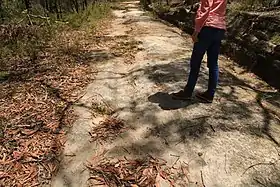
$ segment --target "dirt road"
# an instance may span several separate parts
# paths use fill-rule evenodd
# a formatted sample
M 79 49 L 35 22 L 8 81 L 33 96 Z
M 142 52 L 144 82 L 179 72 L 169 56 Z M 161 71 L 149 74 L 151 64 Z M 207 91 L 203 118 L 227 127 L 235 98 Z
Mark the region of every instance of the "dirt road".
M 180 30 L 153 18 L 139 8 L 138 2 L 124 2 L 119 5 L 125 10 L 113 10 L 115 17 L 105 37 L 123 39 L 129 46 L 133 40 L 137 45 L 129 61 L 121 56 L 112 58 L 94 64 L 94 80 L 87 88 L 86 93 L 79 102 L 83 107 L 74 107 L 79 117 L 68 135 L 60 171 L 53 180 L 52 186 L 56 187 L 65 186 L 81 187 L 86 186 L 89 173 L 85 166 L 86 161 L 106 149 L 105 157 L 142 157 L 148 154 L 164 159 L 170 164 L 174 163 L 179 156 L 181 162 L 185 161 L 189 165 L 190 179 L 188 186 L 202 186 L 202 174 L 204 186 L 208 187 L 267 186 L 280 185 L 280 146 L 279 94 L 264 83 L 229 60 L 225 57 L 220 58 L 221 73 L 220 84 L 215 102 L 211 105 L 200 103 L 195 100 L 191 102 L 173 101 L 167 93 L 179 90 L 185 85 L 189 69 L 189 61 L 192 49 L 192 43 L 190 37 L 183 37 Z M 114 111 L 113 116 L 123 120 L 128 130 L 119 136 L 111 143 L 106 143 L 102 145 L 90 141 L 91 137 L 88 132 L 100 121 L 106 118 L 105 111 L 101 112 L 100 107 L 110 108 Z M 196 90 L 202 90 L 206 88 L 208 75 L 207 68 L 204 62 Z M 99 107 L 99 115 L 96 111 L 93 116 L 92 105 Z M 111 52 L 105 51 L 95 53 L 99 55 Z

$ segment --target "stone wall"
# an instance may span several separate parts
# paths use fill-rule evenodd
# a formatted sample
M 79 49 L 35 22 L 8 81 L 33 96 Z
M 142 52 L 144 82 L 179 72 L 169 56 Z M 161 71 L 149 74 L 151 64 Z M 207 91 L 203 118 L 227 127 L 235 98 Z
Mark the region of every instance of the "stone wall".
M 271 12 L 257 12 L 259 13 L 241 12 L 227 15 L 228 27 L 225 39 L 222 43 L 222 53 L 228 56 L 238 63 L 247 67 L 248 69 L 256 74 L 271 85 L 279 89 L 280 89 L 280 42 L 273 42 L 271 39 L 278 35 L 280 39 L 280 11 L 278 10 Z M 195 12 L 197 5 L 191 6 L 187 6 L 181 5 L 181 6 L 173 8 L 165 12 L 160 12 L 154 8 L 153 8 L 159 17 L 179 27 L 186 32 L 190 34 L 193 32 Z

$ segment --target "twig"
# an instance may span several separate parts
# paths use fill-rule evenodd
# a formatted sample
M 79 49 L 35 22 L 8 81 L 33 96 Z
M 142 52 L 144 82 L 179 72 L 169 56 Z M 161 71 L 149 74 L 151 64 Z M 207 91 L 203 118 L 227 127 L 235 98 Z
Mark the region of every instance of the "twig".
M 274 147 L 276 150 L 278 154 L 279 157 L 280 155 L 280 153 L 278 149 L 274 146 Z
M 201 179 L 203 187 L 206 187 L 204 182 L 203 173 L 201 169 Z
M 27 16 L 31 25 L 33 25 L 33 23 L 31 19 L 29 14 L 27 14 Z
M 180 158 L 179 156 L 173 164 L 171 168 L 173 168 L 179 160 Z
M 254 179 L 257 183 L 263 185 L 261 186 L 266 186 L 266 185 L 262 183 L 262 182 L 255 178 Z
M 101 171 L 102 175 L 107 186 L 110 186 L 107 178 L 104 174 L 105 173 Z
M 186 182 L 189 184 L 190 182 L 189 176 L 188 175 L 189 171 L 187 168 L 187 172 L 186 169 L 186 167 L 188 168 L 188 166 L 185 162 L 183 163 L 187 166 L 184 166 L 183 166 L 181 162 L 181 170 L 182 172 L 185 176 L 187 180 Z
M 101 97 L 101 101 L 105 104 L 108 109 L 109 107 L 109 111 L 110 109 L 113 113 L 114 112 L 113 108 L 106 102 L 104 97 L 100 94 L 96 92 L 94 92 L 96 95 Z M 87 99 L 93 98 L 94 97 L 91 97 Z
M 65 154 L 65 156 L 70 157 L 75 157 L 77 155 L 74 153 L 70 154 Z
M 129 154 L 131 154 L 127 149 L 123 147 L 124 150 Z
M 169 144 L 167 140 L 165 140 L 167 139 L 163 137 L 165 145 L 169 146 Z
M 227 170 L 227 161 L 226 152 L 225 155 L 225 169 L 226 173 L 228 173 Z
M 183 137 L 180 141 L 175 144 L 175 146 L 176 146 L 184 141 Z
M 169 155 L 175 157 L 180 157 L 180 156 L 172 154 Z
M 254 164 L 250 166 L 245 170 L 241 176 L 243 176 L 249 169 L 259 165 L 274 165 L 274 163 L 272 162 L 268 163 L 260 163 Z
M 5 128 L 4 126 L 3 133 L 5 134 L 7 129 L 8 123 L 5 123 Z
M 47 19 L 47 20 L 51 18 L 47 17 L 46 17 L 38 15 L 28 14 L 30 16 L 36 18 Z
M 214 133 L 215 132 L 216 132 L 213 126 L 211 124 L 210 126 Z
M 22 19 L 16 23 L 19 24 L 23 21 L 25 20 L 23 19 Z

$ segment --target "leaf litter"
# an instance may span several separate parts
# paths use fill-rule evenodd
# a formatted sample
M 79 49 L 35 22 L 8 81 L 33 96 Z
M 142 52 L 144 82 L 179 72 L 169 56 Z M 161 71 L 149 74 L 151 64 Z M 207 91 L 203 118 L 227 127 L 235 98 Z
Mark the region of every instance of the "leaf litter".
M 106 151 L 103 151 L 100 155 L 94 156 L 90 162 L 86 165 L 90 172 L 89 185 L 90 186 L 123 187 L 161 187 L 161 181 L 165 181 L 167 183 L 172 187 L 179 186 L 184 186 L 189 183 L 189 177 L 188 164 L 179 162 L 180 158 L 179 156 L 172 166 L 168 166 L 166 161 L 162 159 L 154 157 L 150 155 L 140 159 L 128 159 L 125 157 L 121 159 L 117 159 L 107 158 L 104 156 Z M 127 130 L 125 126 L 124 121 L 113 117 L 107 117 L 105 120 L 100 122 L 97 126 L 92 128 L 91 132 L 89 132 L 92 138 L 91 142 L 92 141 L 101 143 L 104 142 L 111 142 L 119 135 Z
M 73 31 L 61 32 L 55 41 L 50 41 L 46 49 L 39 54 L 37 58 L 33 59 L 15 57 L 1 67 L 1 72 L 8 72 L 8 76 L 4 79 L 0 81 L 0 174 L 0 186 L 37 186 L 48 184 L 58 168 L 59 161 L 58 158 L 62 151 L 65 140 L 65 127 L 70 127 L 75 119 L 71 106 L 77 101 L 82 89 L 91 81 L 91 70 L 90 66 L 92 62 L 108 59 L 96 59 L 92 58 L 94 51 L 99 50 L 103 50 L 108 51 L 116 57 L 123 57 L 125 61 L 131 63 L 134 59 L 134 53 L 140 50 L 137 46 L 141 43 L 135 41 L 131 41 L 128 37 L 106 37 L 104 31 L 96 31 L 94 36 L 85 34 L 85 31 Z M 123 132 L 124 126 L 123 122 L 116 119 L 108 119 L 92 133 L 93 138 L 104 140 L 113 138 L 110 134 Z M 106 123 L 111 125 L 109 131 L 105 132 L 103 127 Z
M 93 141 L 100 141 L 98 142 L 105 141 L 111 141 L 120 134 L 124 132 L 127 129 L 123 121 L 119 119 L 111 117 L 108 117 L 103 121 L 99 123 L 96 127 L 93 127 L 91 132 L 89 132 Z
M 167 165 L 166 161 L 150 156 L 145 157 L 147 158 L 137 159 L 128 159 L 124 157 L 123 159 L 114 160 L 104 159 L 99 161 L 97 165 L 88 163 L 87 167 L 90 171 L 89 186 L 94 186 L 119 187 L 161 187 L 161 180 L 173 187 L 178 186 L 185 186 L 189 183 L 188 178 L 188 166 L 182 162 L 177 168 L 173 166 L 171 167 Z
M 71 125 L 76 117 L 70 107 L 78 100 L 82 90 L 89 82 L 92 78 L 91 73 L 91 63 L 96 63 L 95 59 L 89 58 L 84 55 L 90 53 L 94 49 L 103 49 L 106 44 L 99 45 L 94 42 L 90 43 L 87 33 L 80 31 L 67 31 L 59 34 L 56 40 L 50 42 L 45 50 L 41 52 L 37 58 L 32 60 L 27 58 L 17 58 L 11 59 L 3 66 L 1 66 L 1 71 L 9 72 L 8 76 L 5 80 L 0 80 L 0 180 L 0 186 L 35 186 L 48 185 L 52 177 L 58 169 L 59 162 L 58 158 L 61 153 L 65 142 L 65 135 L 66 131 Z

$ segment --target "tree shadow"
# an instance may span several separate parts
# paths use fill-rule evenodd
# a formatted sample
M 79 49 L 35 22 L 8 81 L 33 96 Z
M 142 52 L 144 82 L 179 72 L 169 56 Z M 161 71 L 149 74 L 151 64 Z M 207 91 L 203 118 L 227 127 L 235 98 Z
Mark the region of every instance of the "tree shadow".
M 276 138 L 277 134 L 272 135 L 270 126 L 278 119 L 274 117 L 276 113 L 269 109 L 263 103 L 264 100 L 276 108 L 279 108 L 279 102 L 277 101 L 279 93 L 258 90 L 231 72 L 223 69 L 221 73 L 220 86 L 217 92 L 217 98 L 212 105 L 201 105 L 195 102 L 188 102 L 176 101 L 172 99 L 168 92 L 182 88 L 185 84 L 187 79 L 189 68 L 188 64 L 189 58 L 185 58 L 170 62 L 151 65 L 136 69 L 127 73 L 122 73 L 108 72 L 120 75 L 103 78 L 101 79 L 115 79 L 128 78 L 132 76 L 136 78 L 143 76 L 157 86 L 163 86 L 162 90 L 148 96 L 149 104 L 137 103 L 138 98 L 133 98 L 128 108 L 122 108 L 117 112 L 125 110 L 130 111 L 133 115 L 128 117 L 130 121 L 127 123 L 132 123 L 135 131 L 144 128 L 142 124 L 148 124 L 147 130 L 137 139 L 133 141 L 129 138 L 125 144 L 114 148 L 110 151 L 118 154 L 124 150 L 132 156 L 138 156 L 150 154 L 157 156 L 161 156 L 169 149 L 176 149 L 176 146 L 185 143 L 192 143 L 197 142 L 206 146 L 211 146 L 212 140 L 211 138 L 221 132 L 237 132 L 248 137 L 252 135 L 267 139 L 279 146 L 279 144 Z M 207 68 L 204 63 L 201 68 L 201 72 L 197 86 L 199 90 L 207 86 Z M 165 120 L 161 119 L 162 115 L 167 115 L 171 112 L 179 108 L 173 116 L 167 116 Z M 243 94 L 250 95 L 251 92 L 257 95 L 251 96 L 249 101 L 243 98 Z M 189 152 L 192 152 L 192 146 L 187 146 Z M 198 111 L 190 111 L 194 108 L 198 108 Z M 271 186 L 278 184 L 271 182 Z
M 216 99 L 213 104 L 209 105 L 202 104 L 196 100 L 185 102 L 172 99 L 168 93 L 181 89 L 185 86 L 188 73 L 188 57 L 170 62 L 166 62 L 158 64 L 137 68 L 127 73 L 121 73 L 109 72 L 109 76 L 101 79 L 117 79 L 141 76 L 146 78 L 161 89 L 152 95 L 147 95 L 149 102 L 157 105 L 150 106 L 146 106 L 139 108 L 137 103 L 133 103 L 129 109 L 135 113 L 135 116 L 140 115 L 146 115 L 150 116 L 138 123 L 148 123 L 155 126 L 160 125 L 155 121 L 157 121 L 155 113 L 160 111 L 159 109 L 166 111 L 170 111 L 180 109 L 179 112 L 198 108 L 204 113 L 211 113 L 211 120 L 215 121 L 211 126 L 212 131 L 226 131 L 224 132 L 236 131 L 250 135 L 256 136 L 270 140 L 279 146 L 280 139 L 277 138 L 277 129 L 279 129 L 280 119 L 279 114 L 279 102 L 280 94 L 276 92 L 262 91 L 255 88 L 244 80 L 241 79 L 229 71 L 223 68 L 220 74 L 220 85 L 217 91 Z M 197 85 L 197 89 L 199 90 L 207 87 L 208 77 L 206 63 L 203 63 L 199 79 Z M 175 117 L 177 120 L 183 118 L 181 114 Z M 111 73 L 119 75 L 111 77 Z M 267 104 L 272 105 L 267 108 Z M 244 99 L 248 96 L 248 100 Z M 250 96 L 252 94 L 255 96 Z
M 38 59 L 33 62 L 23 62 L 18 65 L 13 65 L 8 71 L 10 72 L 8 78 L 2 83 L 23 82 L 28 81 L 32 79 L 37 76 L 40 76 L 52 74 L 53 72 L 57 72 L 63 76 L 63 73 L 67 68 L 82 65 L 88 65 L 92 63 L 96 63 L 109 60 L 114 56 L 105 51 L 97 50 L 86 51 L 79 48 L 71 47 L 69 48 L 61 48 L 53 54 L 50 54 L 51 59 L 47 59 L 47 57 L 39 56 Z M 67 62 L 61 63 L 61 59 Z
M 252 165 L 244 171 L 247 171 L 247 175 L 250 175 L 252 178 L 250 182 L 249 181 L 250 185 L 258 186 L 275 187 L 279 187 L 280 185 L 280 169 L 279 171 L 280 164 L 279 160 L 280 159 L 269 162 L 259 163 Z M 260 171 L 261 168 L 266 170 L 268 172 L 264 173 Z
M 189 74 L 189 64 L 190 58 L 181 58 L 183 59 L 178 59 L 167 63 L 150 66 L 145 69 L 144 70 L 144 74 L 146 77 L 157 85 L 167 85 L 171 88 L 174 89 L 180 89 L 184 88 L 185 85 Z M 206 81 L 208 76 L 207 71 L 207 67 L 203 65 L 201 67 L 201 71 L 199 75 L 198 84 L 197 82 L 198 87 L 206 87 L 205 81 Z M 175 90 L 171 90 L 170 88 L 170 91 L 177 91 Z M 204 64 L 205 62 L 201 63 Z
M 127 142 L 114 148 L 109 152 L 115 153 L 119 156 L 120 152 L 128 153 L 128 156 L 135 157 L 139 157 L 150 154 L 157 157 L 161 157 L 167 153 L 173 152 L 178 153 L 181 148 L 188 150 L 185 154 L 192 155 L 197 155 L 197 150 L 196 145 L 203 147 L 212 146 L 215 142 L 215 137 L 221 135 L 221 133 L 230 134 L 241 134 L 253 140 L 254 138 L 267 139 L 274 145 L 279 146 L 279 135 L 275 129 L 279 129 L 280 121 L 276 118 L 277 110 L 269 109 L 264 102 L 270 104 L 272 108 L 279 109 L 279 93 L 258 89 L 249 83 L 243 80 L 228 70 L 222 68 L 219 88 L 217 92 L 217 98 L 213 104 L 207 105 L 195 101 L 187 102 L 173 100 L 168 93 L 181 88 L 185 85 L 188 72 L 188 58 L 168 62 L 164 62 L 138 68 L 132 71 L 137 74 L 129 73 L 119 75 L 128 78 L 135 75 L 147 79 L 157 86 L 161 86 L 157 92 L 152 95 L 148 94 L 142 97 L 148 98 L 149 103 L 138 103 L 139 97 L 132 99 L 128 109 L 121 109 L 131 111 L 133 115 L 129 117 L 128 124 L 133 126 L 132 134 L 140 131 L 143 133 L 136 140 L 130 137 L 124 141 Z M 197 86 L 199 90 L 206 87 L 208 82 L 208 76 L 206 64 L 204 63 L 201 68 L 201 72 Z M 265 183 L 268 187 L 278 186 L 277 180 L 274 179 Z M 252 184 L 257 184 L 256 181 L 248 181 Z M 254 179 L 253 174 L 250 174 L 250 178 Z
M 142 124 L 149 124 L 149 129 L 142 138 L 132 145 L 122 146 L 122 149 L 128 149 L 131 154 L 140 154 L 137 150 L 141 152 L 141 155 L 151 153 L 157 156 L 164 154 L 165 150 L 173 147 L 177 145 L 191 141 L 198 141 L 204 145 L 211 144 L 211 137 L 218 132 L 232 132 L 236 131 L 241 133 L 271 140 L 275 145 L 279 145 L 277 138 L 277 134 L 271 132 L 270 125 L 277 120 L 272 113 L 261 104 L 260 100 L 264 100 L 263 95 L 267 96 L 265 100 L 275 107 L 279 107 L 278 102 L 274 99 L 279 97 L 277 93 L 273 93 L 257 90 L 251 86 L 228 71 L 223 70 L 221 74 L 220 87 L 217 92 L 217 100 L 211 105 L 202 104 L 194 100 L 189 102 L 177 101 L 172 99 L 168 92 L 173 91 L 185 85 L 188 69 L 187 59 L 182 59 L 173 62 L 148 66 L 145 68 L 139 68 L 141 72 L 141 76 L 144 76 L 157 85 L 163 85 L 167 87 L 164 90 L 148 96 L 148 101 L 159 106 L 153 105 L 149 105 L 139 108 L 137 103 L 132 103 L 129 110 L 134 112 L 134 116 L 143 116 L 143 118 L 131 119 L 133 123 Z M 160 120 L 155 113 L 162 111 L 172 111 L 177 109 L 181 109 L 169 120 L 165 121 Z M 206 86 L 208 76 L 206 64 L 204 64 L 201 69 L 200 79 L 198 82 L 198 87 L 202 88 Z M 251 92 L 256 93 L 256 97 L 249 102 L 245 100 L 239 95 L 243 93 Z M 191 117 L 184 116 L 184 113 L 195 109 L 196 108 L 202 111 Z M 255 113 L 256 108 L 262 112 Z M 156 147 L 162 144 L 166 147 Z M 254 116 L 259 114 L 259 119 Z M 132 72 L 139 72 L 136 69 Z M 126 77 L 132 74 L 129 72 Z M 140 127 L 134 125 L 136 129 Z
M 120 153 L 124 152 L 124 155 L 128 155 L 133 157 L 135 156 L 137 157 L 145 155 L 152 155 L 157 157 L 161 157 L 168 150 L 176 150 L 177 146 L 186 144 L 190 143 L 194 141 L 202 141 L 204 145 L 211 144 L 211 140 L 209 137 L 214 135 L 215 131 L 214 127 L 207 121 L 212 117 L 208 115 L 204 115 L 191 118 L 185 118 L 182 116 L 173 120 L 160 124 L 156 122 L 155 116 L 151 115 L 148 119 L 138 119 L 139 124 L 150 122 L 152 122 L 143 133 L 141 136 L 141 139 L 133 140 L 128 136 L 127 138 L 131 141 L 118 146 L 114 146 L 110 151 L 110 155 L 113 154 L 113 156 L 120 156 Z M 190 153 L 194 152 L 190 146 L 188 149 Z M 139 125 L 135 130 L 138 131 Z M 150 111 L 146 113 L 154 112 L 156 111 Z M 124 137 L 119 138 L 123 139 Z M 142 114 L 144 115 L 147 113 Z
M 276 144 L 278 146 L 280 146 L 279 141 L 280 141 L 279 137 L 278 140 L 274 137 L 277 133 L 274 133 L 274 136 L 273 136 L 271 132 L 271 127 L 274 121 L 274 126 L 279 126 L 275 128 L 279 128 L 280 120 L 280 96 L 279 92 L 266 91 L 262 91 L 261 89 L 256 88 L 237 77 L 228 71 L 224 70 L 221 76 L 221 81 L 220 85 L 223 87 L 230 86 L 231 91 L 227 93 L 223 92 L 219 92 L 220 95 L 227 100 L 237 104 L 235 110 L 230 106 L 229 110 L 237 112 L 240 112 L 244 119 L 249 115 L 255 112 L 248 109 L 255 107 L 261 109 L 260 114 L 262 118 L 262 122 L 258 121 L 258 126 L 254 125 L 251 125 L 246 128 L 246 131 L 258 136 L 262 137 L 266 137 Z M 241 89 L 247 92 L 251 92 L 255 93 L 255 97 L 251 103 L 245 103 L 244 101 L 240 101 L 240 97 L 237 97 L 238 93 L 235 89 Z M 221 104 L 221 107 L 225 108 Z
M 210 134 L 213 132 L 213 131 L 210 125 L 207 121 L 207 119 L 211 117 L 206 115 L 207 116 L 202 116 L 191 118 L 193 119 L 184 118 L 180 119 L 172 120 L 167 123 L 157 126 L 155 126 L 148 131 L 145 136 L 145 138 L 152 137 L 157 137 L 164 140 L 165 144 L 170 145 L 177 145 L 182 142 L 187 143 L 185 142 L 191 139 L 198 139 Z

